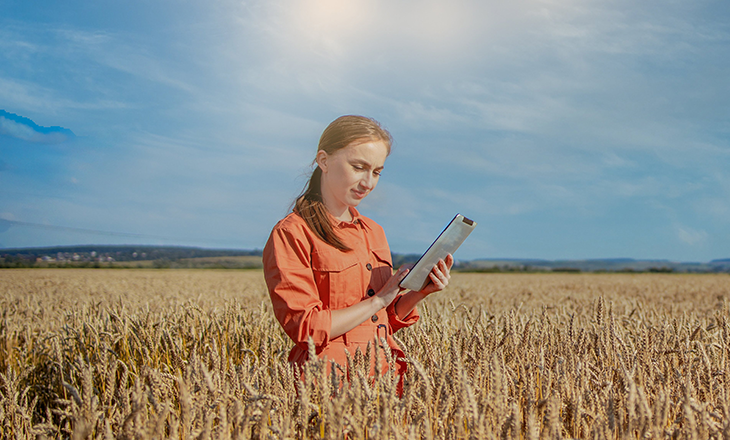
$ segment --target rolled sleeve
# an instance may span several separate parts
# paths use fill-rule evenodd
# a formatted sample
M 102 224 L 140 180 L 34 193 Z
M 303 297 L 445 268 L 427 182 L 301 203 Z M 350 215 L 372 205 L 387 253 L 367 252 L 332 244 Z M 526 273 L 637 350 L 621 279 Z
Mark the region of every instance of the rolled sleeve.
M 263 251 L 264 273 L 275 315 L 286 333 L 300 349 L 307 350 L 310 336 L 319 352 L 329 343 L 331 326 L 331 311 L 325 308 L 319 294 L 310 263 L 311 245 L 294 231 L 275 227 Z
M 414 307 L 408 315 L 402 318 L 399 317 L 396 312 L 396 306 L 399 300 L 402 298 L 403 294 L 400 294 L 386 309 L 387 311 L 389 322 L 393 332 L 395 332 L 400 329 L 410 326 L 417 322 L 420 316 L 417 310 L 417 307 Z

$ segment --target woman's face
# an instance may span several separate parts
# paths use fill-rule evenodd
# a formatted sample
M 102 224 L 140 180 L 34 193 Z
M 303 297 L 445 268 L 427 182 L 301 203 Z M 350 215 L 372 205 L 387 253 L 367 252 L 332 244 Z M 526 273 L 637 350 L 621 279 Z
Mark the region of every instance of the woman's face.
M 356 141 L 330 155 L 323 150 L 318 151 L 316 161 L 322 171 L 321 188 L 323 200 L 329 211 L 336 217 L 347 215 L 348 207 L 356 207 L 376 186 L 388 154 L 388 148 L 383 141 L 365 140 L 367 141 Z

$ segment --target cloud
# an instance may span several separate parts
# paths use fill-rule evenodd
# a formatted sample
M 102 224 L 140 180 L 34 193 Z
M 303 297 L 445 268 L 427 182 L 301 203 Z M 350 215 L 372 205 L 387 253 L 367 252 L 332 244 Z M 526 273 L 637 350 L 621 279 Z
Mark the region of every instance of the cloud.
M 124 102 L 116 100 L 102 99 L 95 97 L 91 100 L 82 100 L 65 98 L 66 91 L 56 90 L 36 82 L 4 78 L 0 77 L 0 100 L 9 106 L 52 114 L 57 114 L 61 111 L 71 109 L 75 110 L 88 111 L 115 109 L 123 109 L 131 107 Z
M 8 136 L 34 143 L 55 144 L 64 142 L 75 137 L 74 133 L 70 130 L 60 127 L 43 127 L 39 126 L 29 119 L 1 110 L 0 111 L 0 135 Z
M 708 197 L 698 203 L 700 213 L 712 216 L 718 220 L 726 221 L 730 220 L 730 203 L 727 198 L 716 198 Z
M 7 232 L 5 231 L 9 230 L 13 223 L 11 221 L 0 218 L 0 233 Z
M 677 235 L 680 240 L 688 245 L 693 246 L 706 242 L 708 238 L 708 234 L 703 230 L 696 230 L 692 228 L 684 226 L 677 226 Z

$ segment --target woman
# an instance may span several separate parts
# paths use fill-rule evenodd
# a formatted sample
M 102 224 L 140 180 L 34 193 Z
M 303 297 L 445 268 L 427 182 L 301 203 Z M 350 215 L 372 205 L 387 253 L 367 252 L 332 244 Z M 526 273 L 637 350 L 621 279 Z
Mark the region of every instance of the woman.
M 392 144 L 391 135 L 374 120 L 360 116 L 342 116 L 331 123 L 322 134 L 315 160 L 316 167 L 306 188 L 296 201 L 293 211 L 274 227 L 263 252 L 264 272 L 275 314 L 287 334 L 296 344 L 290 352 L 289 361 L 301 366 L 308 358 L 308 338 L 312 338 L 318 356 L 346 366 L 345 348 L 353 355 L 359 347 L 364 353 L 368 343 L 385 338 L 396 363 L 396 373 L 402 375 L 406 368 L 402 351 L 391 335 L 399 329 L 413 324 L 419 319 L 416 304 L 431 293 L 441 290 L 448 284 L 453 260 L 451 255 L 437 264 L 430 274 L 430 282 L 421 292 L 403 291 L 398 285 L 408 272 L 408 268 L 400 268 L 394 275 L 390 251 L 383 229 L 372 220 L 358 213 L 356 207 L 376 186 Z M 382 372 L 389 367 L 382 357 Z

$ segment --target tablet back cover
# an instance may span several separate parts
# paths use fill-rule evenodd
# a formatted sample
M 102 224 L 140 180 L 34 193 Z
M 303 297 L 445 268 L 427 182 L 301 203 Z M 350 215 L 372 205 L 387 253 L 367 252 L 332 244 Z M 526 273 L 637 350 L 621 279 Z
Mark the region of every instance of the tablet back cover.
M 422 290 L 429 281 L 428 276 L 432 269 L 439 259 L 445 258 L 448 253 L 453 254 L 459 247 L 476 226 L 476 222 L 457 214 L 429 248 L 420 258 L 403 281 L 401 281 L 400 286 L 411 290 L 418 291 Z

